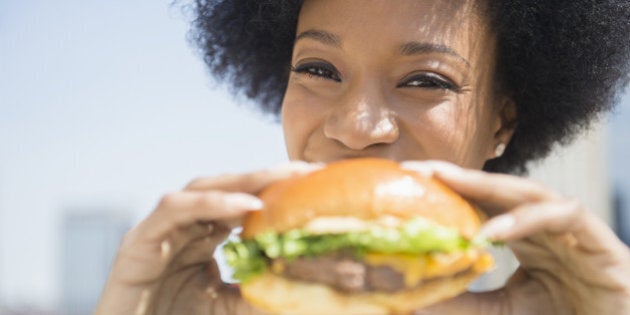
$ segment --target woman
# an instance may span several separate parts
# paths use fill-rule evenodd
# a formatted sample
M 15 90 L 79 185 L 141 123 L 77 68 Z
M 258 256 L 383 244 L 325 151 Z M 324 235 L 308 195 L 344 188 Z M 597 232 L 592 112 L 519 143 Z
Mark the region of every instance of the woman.
M 522 264 L 504 288 L 493 292 L 466 294 L 422 311 L 443 314 L 630 314 L 630 252 L 606 225 L 579 204 L 526 179 L 480 171 L 523 173 L 527 161 L 544 156 L 554 143 L 566 141 L 612 103 L 616 91 L 628 82 L 630 51 L 630 4 L 626 1 L 496 1 L 452 0 L 341 1 L 337 0 L 275 1 L 197 1 L 196 38 L 214 75 L 230 81 L 234 89 L 259 102 L 264 109 L 281 114 L 288 155 L 296 163 L 248 174 L 230 175 L 194 180 L 184 190 L 164 196 L 152 214 L 127 234 L 121 246 L 96 314 L 256 314 L 239 297 L 238 289 L 222 284 L 211 253 L 247 211 L 264 206 L 254 194 L 273 181 L 320 167 L 317 163 L 369 155 L 403 161 L 407 167 L 431 173 L 455 190 L 480 204 L 493 218 L 481 229 L 484 235 L 507 242 Z M 441 160 L 449 162 L 417 162 L 426 160 Z

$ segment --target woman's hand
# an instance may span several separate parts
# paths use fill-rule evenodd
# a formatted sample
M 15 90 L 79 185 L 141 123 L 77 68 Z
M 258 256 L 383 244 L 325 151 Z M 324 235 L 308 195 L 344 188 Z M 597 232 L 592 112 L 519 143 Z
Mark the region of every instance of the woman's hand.
M 503 288 L 496 291 L 483 293 L 466 293 L 454 299 L 418 312 L 418 314 L 591 314 L 630 314 L 630 251 L 604 222 L 583 208 L 580 203 L 557 194 L 530 180 L 509 175 L 491 174 L 473 170 L 466 170 L 444 162 L 408 162 L 403 165 L 408 168 L 431 174 L 465 197 L 479 205 L 493 217 L 482 228 L 480 233 L 493 239 L 505 241 L 519 260 L 520 267 Z
M 150 215 L 125 235 L 115 260 L 106 286 L 95 312 L 99 315 L 122 314 L 132 314 L 137 315 L 152 314 L 257 314 L 241 298 L 239 292 L 221 281 L 217 265 L 213 257 L 214 250 L 229 234 L 233 227 L 240 225 L 240 220 L 247 211 L 260 210 L 264 204 L 254 195 L 274 181 L 316 169 L 318 165 L 295 162 L 273 169 L 241 175 L 229 175 L 195 180 L 182 191 L 166 195 Z

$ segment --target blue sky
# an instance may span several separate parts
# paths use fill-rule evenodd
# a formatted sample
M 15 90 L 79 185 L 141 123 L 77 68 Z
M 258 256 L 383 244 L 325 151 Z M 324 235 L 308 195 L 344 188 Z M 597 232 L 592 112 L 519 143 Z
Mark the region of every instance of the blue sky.
M 0 1 L 0 301 L 52 305 L 58 297 L 60 213 L 67 207 L 89 209 L 108 207 L 131 212 L 136 219 L 148 213 L 161 194 L 178 189 L 191 179 L 199 176 L 255 169 L 286 160 L 280 127 L 235 104 L 234 99 L 214 87 L 200 59 L 186 41 L 187 22 L 177 8 L 169 8 L 169 1 L 63 1 L 63 7 L 56 1 Z
M 223 91 L 214 87 L 200 59 L 186 41 L 187 22 L 178 9 L 169 7 L 170 1 L 88 1 L 70 0 L 58 2 L 40 0 L 0 1 L 0 301 L 54 305 L 58 297 L 60 213 L 68 207 L 88 209 L 109 207 L 129 212 L 136 220 L 147 214 L 162 194 L 179 188 L 189 180 L 198 176 L 255 169 L 285 161 L 280 127 L 239 106 Z M 610 130 L 615 176 L 622 180 L 630 176 L 624 161 L 630 160 L 628 100 L 626 100 Z

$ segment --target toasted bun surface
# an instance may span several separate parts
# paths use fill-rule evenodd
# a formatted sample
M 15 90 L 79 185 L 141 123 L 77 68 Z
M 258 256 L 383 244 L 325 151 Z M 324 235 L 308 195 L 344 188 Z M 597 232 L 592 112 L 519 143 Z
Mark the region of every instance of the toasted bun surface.
M 398 163 L 383 159 L 366 158 L 339 161 L 330 164 L 325 168 L 300 177 L 279 181 L 266 188 L 259 196 L 265 203 L 265 210 L 254 212 L 247 216 L 243 224 L 242 238 L 246 239 L 269 230 L 281 232 L 305 226 L 309 221 L 321 217 L 353 217 L 367 221 L 374 220 L 384 216 L 391 216 L 404 220 L 416 217 L 421 217 L 443 226 L 456 229 L 465 237 L 472 237 L 479 227 L 480 221 L 475 209 L 466 201 L 443 184 L 431 178 L 425 177 L 413 171 L 401 169 Z

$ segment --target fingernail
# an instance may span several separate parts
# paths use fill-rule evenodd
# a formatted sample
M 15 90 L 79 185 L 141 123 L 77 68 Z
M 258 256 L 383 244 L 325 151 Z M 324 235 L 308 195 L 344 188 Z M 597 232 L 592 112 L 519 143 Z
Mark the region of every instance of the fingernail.
M 401 168 L 419 173 L 427 177 L 432 177 L 434 173 L 434 168 L 433 168 L 428 164 L 423 162 L 411 161 L 404 161 L 406 162 L 401 162 Z
M 436 173 L 448 175 L 457 175 L 463 173 L 463 170 L 458 166 L 449 162 L 438 160 L 430 160 L 426 161 L 406 161 L 401 163 L 401 168 L 412 170 L 420 173 L 427 176 L 432 176 Z
M 243 210 L 261 210 L 264 206 L 263 201 L 256 197 L 248 194 L 242 193 L 232 193 L 224 197 L 228 206 Z
M 514 227 L 516 220 L 514 216 L 510 214 L 503 214 L 495 217 L 482 226 L 478 234 L 483 237 L 494 239 L 499 239 L 501 238 Z
M 435 172 L 448 176 L 458 176 L 464 173 L 463 169 L 457 165 L 445 162 L 435 162 L 434 169 Z
M 323 163 L 310 163 L 302 161 L 292 161 L 292 162 L 281 164 L 271 168 L 276 171 L 295 171 L 306 172 L 315 170 L 323 168 L 326 165 Z

